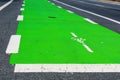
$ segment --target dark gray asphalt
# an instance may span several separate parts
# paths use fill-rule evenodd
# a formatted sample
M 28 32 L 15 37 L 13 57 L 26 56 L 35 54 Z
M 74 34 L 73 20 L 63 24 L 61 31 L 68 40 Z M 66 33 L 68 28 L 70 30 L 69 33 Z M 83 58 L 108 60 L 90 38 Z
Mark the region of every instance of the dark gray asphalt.
M 116 5 L 112 4 L 102 3 L 94 1 L 86 0 L 57 0 L 59 1 L 70 5 L 75 7 L 89 11 L 109 18 L 119 21 L 120 21 L 120 10 L 116 9 L 119 7 L 120 7 L 120 5 Z M 111 21 L 104 19 L 100 17 L 98 17 L 94 15 L 89 14 L 82 11 L 77 10 L 73 8 L 69 7 L 59 3 L 52 0 L 51 1 L 55 3 L 56 3 L 56 4 L 61 6 L 78 14 L 81 16 L 83 16 L 92 20 L 100 24 L 100 25 L 104 25 L 103 26 L 112 30 L 118 33 L 120 33 L 120 24 L 117 24 Z M 105 6 L 106 7 L 96 6 L 96 5 L 96 4 Z
M 16 19 L 18 15 L 20 12 L 19 10 L 21 2 L 20 0 L 19 0 L 15 2 L 14 2 L 7 7 L 5 8 L 1 11 L 0 12 L 0 80 L 14 80 L 14 71 L 13 73 L 14 69 L 14 66 L 13 66 L 9 64 L 9 60 L 10 56 L 8 55 L 6 55 L 5 51 L 8 44 L 8 42 L 10 38 L 10 36 L 16 33 L 16 31 L 18 23 L 17 24 Z M 5 1 L 0 0 L 0 3 L 5 3 L 8 1 L 3 0 Z
M 120 73 L 14 73 L 14 65 L 10 65 L 9 62 L 10 55 L 6 55 L 5 51 L 8 44 L 9 39 L 11 35 L 16 34 L 16 33 L 18 22 L 16 22 L 16 17 L 17 19 L 18 14 L 20 14 L 20 8 L 22 1 L 18 0 L 19 1 L 15 1 L 9 6 L 0 12 L 0 80 L 120 80 Z M 57 3 L 56 4 L 60 5 L 65 8 L 68 9 L 69 9 L 75 12 L 80 15 L 91 18 L 96 21 L 101 21 L 101 23 L 105 24 L 105 22 L 108 22 L 109 27 L 112 23 L 104 20 L 100 18 L 96 18 L 95 16 L 81 12 L 65 6 Z M 120 25 L 116 24 L 113 23 L 114 26 L 118 26 Z M 4 2 L 2 2 L 2 3 L 6 3 Z M 1 2 L 0 3 L 1 5 Z
M 0 7 L 4 4 L 10 0 L 0 0 Z

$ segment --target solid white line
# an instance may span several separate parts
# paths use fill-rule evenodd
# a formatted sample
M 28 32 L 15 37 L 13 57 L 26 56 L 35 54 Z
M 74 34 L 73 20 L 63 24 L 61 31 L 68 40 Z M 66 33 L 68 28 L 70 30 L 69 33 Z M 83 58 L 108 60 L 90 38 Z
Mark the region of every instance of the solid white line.
M 84 18 L 85 20 L 93 24 L 97 24 L 97 23 L 87 18 Z
M 4 5 L 0 7 L 0 11 L 7 7 L 9 5 L 14 1 L 12 0 L 11 0 L 5 4 Z
M 22 11 L 24 11 L 24 8 L 19 9 Z
M 75 33 L 71 32 L 71 35 L 74 37 L 78 37 Z
M 89 11 L 81 9 L 82 8 L 78 8 L 67 4 L 56 0 L 52 0 L 54 1 L 62 4 L 75 9 L 80 11 L 84 11 L 83 12 L 91 14 L 105 19 L 111 21 L 115 23 L 120 24 L 120 22 L 116 20 L 103 16 Z
M 16 63 L 14 72 L 17 73 L 22 73 L 25 72 L 23 73 L 36 72 L 120 72 L 120 64 L 17 64 Z
M 74 13 L 72 11 L 68 10 L 66 10 L 70 13 Z
M 12 35 L 9 42 L 6 50 L 6 54 L 17 53 L 18 53 L 18 50 L 19 48 L 21 35 Z
M 18 21 L 23 21 L 23 15 L 18 15 L 17 20 Z

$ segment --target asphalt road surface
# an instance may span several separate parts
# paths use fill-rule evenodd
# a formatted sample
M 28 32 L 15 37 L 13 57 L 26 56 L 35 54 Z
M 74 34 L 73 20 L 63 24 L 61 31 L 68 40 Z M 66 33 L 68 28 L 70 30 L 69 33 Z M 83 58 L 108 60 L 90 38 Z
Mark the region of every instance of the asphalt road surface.
M 22 4 L 22 0 L 20 0 L 12 2 L 8 7 L 7 7 L 0 11 L 0 80 L 120 80 L 120 74 L 118 73 L 14 73 L 14 65 L 10 65 L 9 63 L 9 59 L 10 55 L 7 55 L 5 52 L 6 48 L 8 44 L 9 39 L 11 35 L 16 34 L 17 27 L 18 23 L 16 20 L 17 17 L 20 13 L 20 8 Z M 119 23 L 120 19 L 120 12 L 119 8 L 120 6 L 112 4 L 102 3 L 97 2 L 93 1 L 85 0 L 58 0 L 66 4 L 68 4 L 76 7 L 79 8 L 93 12 L 109 18 L 112 19 L 117 20 Z M 94 15 L 83 12 L 62 4 L 51 0 L 53 2 L 67 9 L 69 9 L 82 16 L 87 17 L 97 22 L 105 27 L 106 27 L 116 32 L 120 33 L 120 27 L 118 23 L 102 18 Z M 0 6 L 4 5 L 7 2 L 6 1 L 0 1 Z
M 120 8 L 119 10 L 120 5 L 118 5 L 107 3 L 99 2 L 92 0 L 58 0 L 59 2 L 58 2 L 55 0 L 54 1 L 52 0 L 52 1 L 57 4 L 64 7 L 65 8 L 70 10 L 76 13 L 92 20 L 100 24 L 101 25 L 105 26 L 105 27 L 110 29 L 116 32 L 120 33 L 120 26 L 119 28 L 120 22 L 120 17 L 119 19 L 120 15 Z M 81 10 L 77 10 L 79 9 L 83 9 Z M 62 2 L 63 3 L 59 3 L 61 2 Z M 66 4 L 61 4 L 64 3 Z M 78 8 L 78 9 L 74 9 L 77 8 Z M 84 10 L 86 11 L 81 11 Z M 66 5 L 67 3 L 67 7 Z M 73 7 L 70 7 L 71 6 Z M 107 19 L 108 18 L 110 19 Z

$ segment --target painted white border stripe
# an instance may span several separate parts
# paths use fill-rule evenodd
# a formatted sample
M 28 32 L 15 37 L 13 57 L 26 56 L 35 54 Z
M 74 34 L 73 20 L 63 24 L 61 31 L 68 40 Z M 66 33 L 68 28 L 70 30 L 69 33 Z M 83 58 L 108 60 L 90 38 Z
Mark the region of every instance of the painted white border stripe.
M 24 8 L 19 9 L 22 11 L 24 11 Z
M 72 6 L 62 2 L 56 0 L 52 0 L 58 3 L 60 3 L 69 7 L 73 8 L 77 10 L 82 11 L 86 13 L 87 13 L 100 17 L 113 22 L 119 24 L 120 24 L 120 22 L 116 20 L 103 16 L 89 11 L 79 8 Z
M 61 6 L 57 6 L 59 8 L 63 8 Z
M 18 21 L 23 21 L 23 15 L 18 15 L 17 20 Z
M 70 13 L 74 13 L 72 11 L 68 10 L 66 10 Z
M 26 4 L 22 4 L 23 8 L 25 5 Z
M 0 11 L 7 7 L 9 5 L 14 1 L 12 0 L 11 0 L 5 4 L 4 5 L 0 7 Z
M 54 5 L 56 4 L 52 3 L 50 4 Z
M 93 24 L 97 24 L 97 23 L 87 18 L 84 18 L 85 20 Z
M 9 42 L 6 50 L 6 54 L 17 53 L 18 53 L 20 42 L 21 35 L 12 35 Z
M 22 2 L 25 3 L 25 1 Z
M 16 63 L 14 72 L 18 73 L 25 72 L 25 73 L 30 72 L 120 72 L 120 64 L 17 64 Z

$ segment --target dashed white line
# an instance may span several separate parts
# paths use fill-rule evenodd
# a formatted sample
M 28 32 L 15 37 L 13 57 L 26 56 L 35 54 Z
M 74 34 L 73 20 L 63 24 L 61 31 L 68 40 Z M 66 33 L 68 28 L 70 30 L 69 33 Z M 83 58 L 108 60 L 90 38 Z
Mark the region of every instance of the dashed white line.
M 5 4 L 4 5 L 0 7 L 0 11 L 7 7 L 8 6 L 14 1 L 12 0 L 11 0 Z
M 63 8 L 61 6 L 57 6 L 59 8 Z
M 6 50 L 6 54 L 17 53 L 18 53 L 20 42 L 21 35 L 12 35 L 10 39 Z
M 37 72 L 120 72 L 120 64 L 17 64 L 16 63 L 14 72 L 17 73 L 22 73 Z
M 22 2 L 25 4 L 25 1 Z
M 54 5 L 56 4 L 52 3 L 50 4 Z
M 70 13 L 74 13 L 72 11 L 68 10 L 66 10 Z
M 84 18 L 85 20 L 93 24 L 97 24 L 97 23 L 87 18 Z
M 82 11 L 86 13 L 87 13 L 100 17 L 113 22 L 119 24 L 120 24 L 120 22 L 116 20 L 110 18 L 97 14 L 90 11 L 85 10 L 80 8 L 75 7 L 62 2 L 56 0 L 52 0 L 58 3 L 60 3 L 66 6 L 73 8 L 77 10 Z
M 19 9 L 22 11 L 24 11 L 24 8 Z
M 23 8 L 25 5 L 26 4 L 22 4 Z
M 23 21 L 23 17 L 24 19 L 23 15 L 19 15 L 18 14 L 17 21 Z

